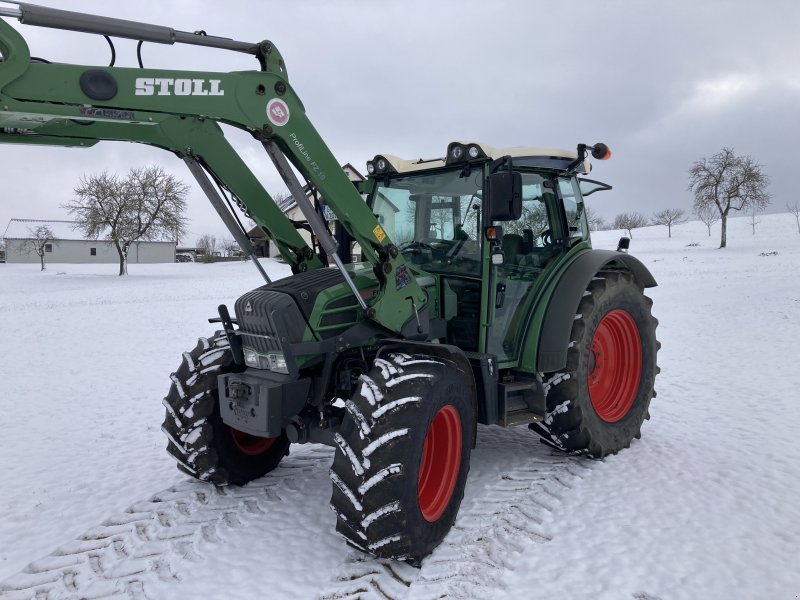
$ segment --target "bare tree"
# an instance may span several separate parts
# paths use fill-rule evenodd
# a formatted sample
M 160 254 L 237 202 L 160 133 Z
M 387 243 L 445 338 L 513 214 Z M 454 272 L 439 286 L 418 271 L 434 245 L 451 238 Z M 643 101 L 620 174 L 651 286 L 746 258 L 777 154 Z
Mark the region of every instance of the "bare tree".
M 632 212 L 628 213 L 623 213 L 616 215 L 612 224 L 612 228 L 627 230 L 630 238 L 633 239 L 632 230 L 636 228 L 647 226 L 648 220 L 645 216 L 637 212 Z
M 709 158 L 703 158 L 692 165 L 689 171 L 689 182 L 688 189 L 693 192 L 695 209 L 705 206 L 716 207 L 720 215 L 721 223 L 721 237 L 720 248 L 726 247 L 727 219 L 731 210 L 739 211 L 750 208 L 763 209 L 770 203 L 770 194 L 766 191 L 771 178 L 764 173 L 763 167 L 750 156 L 737 156 L 732 149 L 726 147 Z
M 244 256 L 240 247 L 237 241 L 231 237 L 227 237 L 220 242 L 220 247 L 227 257 L 236 257 L 234 256 L 243 257 Z
M 668 208 L 655 213 L 652 220 L 652 224 L 657 225 L 664 225 L 668 227 L 668 237 L 671 238 L 671 229 L 673 225 L 685 223 L 688 219 L 684 210 L 676 208 Z
M 152 240 L 172 236 L 176 238 L 185 233 L 186 219 L 184 215 L 186 204 L 185 197 L 190 188 L 158 166 L 133 168 L 124 179 L 104 171 L 101 175 L 83 176 L 74 191 L 75 197 L 63 206 L 76 217 L 79 227 L 89 239 L 97 239 L 102 237 L 114 243 L 119 255 L 119 276 L 127 274 L 127 256 L 130 245 L 139 240 Z
M 706 225 L 709 238 L 711 235 L 711 226 L 721 218 L 719 212 L 715 206 L 703 205 L 699 207 L 695 207 L 694 212 L 697 217 Z
M 545 231 L 549 229 L 549 225 L 545 205 L 541 202 L 528 202 L 523 204 L 521 216 L 518 220 L 504 222 L 505 232 L 520 235 L 525 235 L 525 229 L 530 230 L 533 235 L 534 245 L 539 245 L 541 236 Z
M 5 262 L 6 258 L 6 246 L 5 241 L 4 239 L 0 239 L 0 262 Z
M 20 244 L 20 252 L 24 251 L 36 253 L 40 257 L 41 269 L 43 272 L 46 268 L 46 254 L 49 246 L 52 247 L 54 235 L 50 227 L 46 225 L 40 225 L 34 228 L 28 228 L 31 237 Z
M 800 203 L 796 200 L 792 205 L 786 204 L 788 210 L 795 216 L 798 229 L 798 233 L 800 233 Z
M 604 230 L 608 226 L 604 218 L 601 216 L 593 209 L 588 206 L 585 206 L 586 214 L 589 225 L 590 231 L 599 231 Z
M 755 235 L 756 224 L 757 225 L 761 223 L 761 221 L 758 217 L 761 212 L 758 208 L 754 206 L 748 213 L 750 217 L 750 219 L 752 230 L 752 234 Z
M 200 255 L 197 257 L 203 262 L 214 262 L 214 255 L 217 250 L 217 240 L 215 236 L 206 234 L 197 239 L 196 245 Z

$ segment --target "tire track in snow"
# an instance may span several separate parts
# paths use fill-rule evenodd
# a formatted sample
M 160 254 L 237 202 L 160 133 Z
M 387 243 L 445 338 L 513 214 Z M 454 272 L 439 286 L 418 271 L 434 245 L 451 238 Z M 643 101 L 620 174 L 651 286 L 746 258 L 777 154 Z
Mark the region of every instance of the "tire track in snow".
M 179 581 L 183 561 L 201 561 L 224 541 L 227 532 L 246 526 L 248 521 L 263 518 L 288 498 L 302 502 L 304 482 L 310 478 L 327 479 L 333 450 L 320 445 L 296 449 L 271 474 L 243 488 L 218 488 L 188 479 L 131 506 L 122 513 L 111 518 L 0 583 L 0 600 L 51 600 L 61 598 L 155 598 L 147 589 Z M 523 427 L 508 430 L 481 427 L 465 498 L 453 530 L 419 569 L 397 561 L 376 559 L 342 545 L 345 559 L 328 584 L 321 580 L 321 600 L 390 600 L 453 597 L 482 598 L 503 588 L 503 579 L 514 568 L 515 555 L 532 544 L 550 541 L 545 523 L 570 489 L 571 482 L 592 464 L 588 460 L 554 453 L 541 445 L 533 434 Z
M 472 455 L 472 467 L 465 497 L 453 528 L 440 546 L 425 560 L 419 570 L 395 561 L 372 558 L 354 550 L 348 555 L 334 584 L 324 589 L 319 596 L 319 600 L 383 600 L 430 599 L 446 597 L 485 598 L 503 589 L 505 578 L 515 565 L 516 555 L 534 544 L 544 544 L 551 540 L 546 524 L 570 490 L 573 482 L 591 468 L 592 460 L 552 452 L 538 442 L 538 438 L 526 428 L 499 429 L 480 427 L 477 446 Z
M 123 512 L 86 531 L 76 539 L 60 546 L 48 556 L 32 562 L 23 570 L 0 583 L 0 600 L 52 600 L 62 598 L 124 598 L 149 599 L 148 586 L 158 582 L 180 581 L 180 564 L 184 561 L 202 561 L 206 549 L 222 543 L 226 531 L 246 526 L 243 520 L 263 518 L 276 504 L 284 502 L 283 496 L 302 495 L 302 481 L 313 475 L 327 479 L 327 472 L 334 450 L 323 446 L 307 446 L 289 455 L 274 472 L 244 488 L 231 487 L 219 488 L 189 479 L 130 506 Z

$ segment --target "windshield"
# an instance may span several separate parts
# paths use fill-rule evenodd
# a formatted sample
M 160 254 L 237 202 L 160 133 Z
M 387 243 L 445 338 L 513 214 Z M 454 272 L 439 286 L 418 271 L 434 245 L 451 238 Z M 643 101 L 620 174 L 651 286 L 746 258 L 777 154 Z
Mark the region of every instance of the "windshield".
M 480 256 L 479 237 L 483 174 L 481 169 L 474 169 L 469 175 L 463 176 L 463 169 L 396 177 L 378 184 L 373 198 L 372 209 L 382 227 L 404 255 L 406 260 L 426 270 L 479 275 L 480 271 Z

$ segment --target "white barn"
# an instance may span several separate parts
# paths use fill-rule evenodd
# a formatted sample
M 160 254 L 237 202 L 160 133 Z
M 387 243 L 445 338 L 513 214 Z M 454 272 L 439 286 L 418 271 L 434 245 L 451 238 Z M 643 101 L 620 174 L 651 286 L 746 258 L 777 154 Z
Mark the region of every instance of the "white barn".
M 119 256 L 113 243 L 102 239 L 94 240 L 86 239 L 77 227 L 77 222 L 58 220 L 11 219 L 3 235 L 6 247 L 6 263 L 39 263 L 40 259 L 30 242 L 37 227 L 48 226 L 53 234 L 53 239 L 45 247 L 45 263 L 70 263 L 74 264 L 107 263 L 119 263 Z M 176 241 L 142 241 L 133 243 L 128 252 L 128 264 L 147 263 L 164 263 L 175 262 Z

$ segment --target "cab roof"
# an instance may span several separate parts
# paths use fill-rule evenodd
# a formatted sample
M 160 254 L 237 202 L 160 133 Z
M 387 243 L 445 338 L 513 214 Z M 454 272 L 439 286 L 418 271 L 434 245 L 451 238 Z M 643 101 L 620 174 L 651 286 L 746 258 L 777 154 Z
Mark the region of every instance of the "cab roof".
M 508 156 L 512 157 L 517 165 L 560 169 L 565 168 L 577 158 L 577 151 L 554 148 L 517 146 L 513 147 L 497 148 L 489 144 L 477 142 L 453 142 L 448 147 L 448 153 L 454 145 L 461 145 L 466 148 L 477 146 L 481 152 L 479 159 L 489 158 L 493 160 Z M 463 161 L 447 160 L 449 154 L 444 157 L 411 160 L 402 158 L 391 154 L 378 154 L 374 160 L 368 162 L 368 171 L 370 163 L 376 164 L 380 158 L 384 158 L 396 173 L 409 173 L 440 168 L 450 165 L 471 162 L 465 157 Z M 591 163 L 587 157 L 579 170 L 585 174 L 591 172 Z M 369 173 L 376 176 L 382 173 Z

